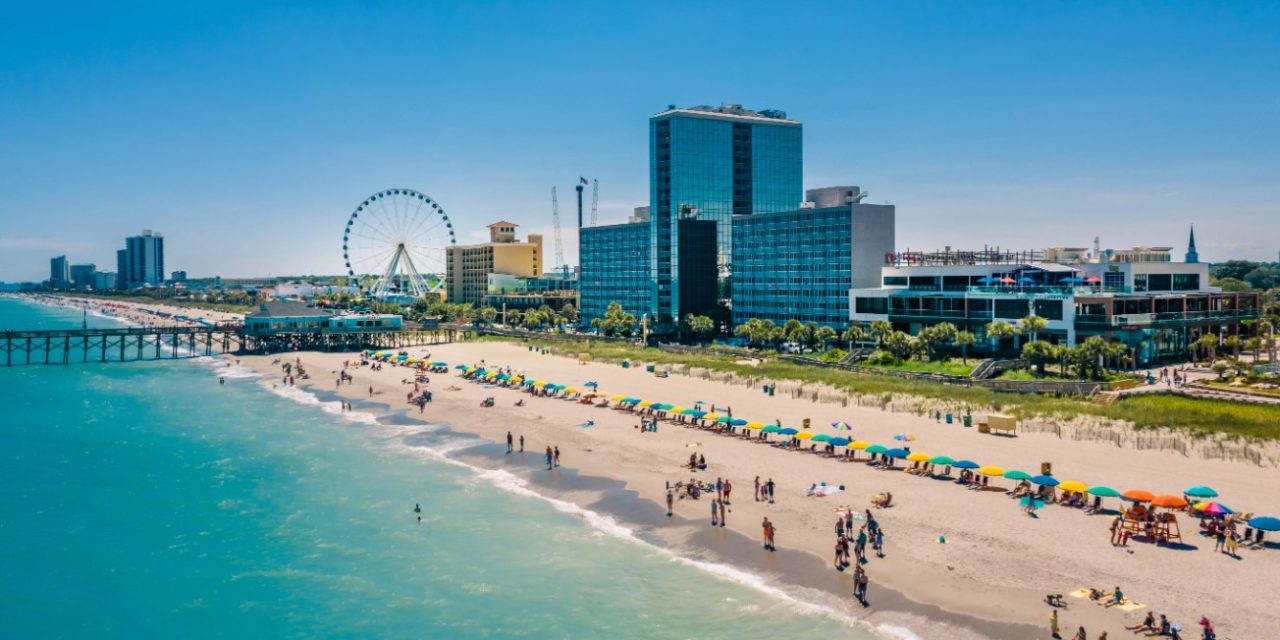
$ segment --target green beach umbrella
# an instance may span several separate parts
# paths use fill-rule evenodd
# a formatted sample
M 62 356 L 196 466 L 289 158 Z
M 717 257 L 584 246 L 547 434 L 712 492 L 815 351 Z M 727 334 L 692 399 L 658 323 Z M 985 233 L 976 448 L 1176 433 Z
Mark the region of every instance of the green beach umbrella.
M 1119 497 L 1122 495 L 1116 490 L 1106 486 L 1095 486 L 1088 489 L 1089 494 L 1102 497 Z
M 936 456 L 930 459 L 930 464 L 941 465 L 954 465 L 956 461 L 952 458 L 948 456 L 943 455 L 941 456 Z
M 770 425 L 762 428 L 761 431 L 764 433 L 774 433 L 778 432 L 782 429 L 775 425 Z
M 830 441 L 831 437 L 825 434 L 817 434 L 810 440 L 817 442 L 825 442 Z
M 1199 485 L 1201 486 L 1194 486 L 1187 489 L 1183 492 L 1186 495 L 1201 498 L 1211 498 L 1218 497 L 1219 494 L 1213 489 L 1207 486 Z
M 1028 473 L 1018 470 L 1010 470 L 1005 473 L 1003 477 L 1013 480 L 1028 480 L 1032 477 Z
M 888 449 L 882 445 L 874 444 L 865 449 L 866 452 L 872 454 L 882 454 L 886 453 Z

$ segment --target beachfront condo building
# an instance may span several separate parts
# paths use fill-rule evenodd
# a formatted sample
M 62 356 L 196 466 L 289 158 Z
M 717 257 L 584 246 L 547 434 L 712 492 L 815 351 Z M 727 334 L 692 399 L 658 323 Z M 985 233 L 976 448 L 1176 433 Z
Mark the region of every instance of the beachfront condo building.
M 71 265 L 70 270 L 72 286 L 82 289 L 88 288 L 92 288 L 94 284 L 94 275 L 97 269 L 95 264 L 85 264 Z
M 164 265 L 164 240 L 162 235 L 145 229 L 140 235 L 127 238 L 123 255 L 118 252 L 118 278 L 122 283 L 123 288 L 155 287 L 162 285 L 165 276 Z
M 850 290 L 851 319 L 862 326 L 881 319 L 914 336 L 924 327 L 946 321 L 976 334 L 975 350 L 1008 354 L 1017 353 L 1024 338 L 1019 335 L 999 341 L 987 338 L 985 326 L 994 321 L 1018 326 L 1022 318 L 1035 314 L 1048 324 L 1036 337 L 1054 343 L 1073 345 L 1093 335 L 1127 344 L 1140 366 L 1187 359 L 1193 342 L 1206 333 L 1222 338 L 1240 332 L 1244 322 L 1259 318 L 1259 295 L 1255 292 L 1225 292 L 1210 285 L 1207 263 L 1171 261 L 1171 247 L 1139 247 L 1127 250 L 1088 252 L 1082 249 L 1057 247 L 1042 251 L 947 251 L 928 253 L 901 252 L 885 254 L 879 286 Z
M 580 230 L 580 287 L 579 306 L 582 324 L 589 324 L 592 319 L 603 317 L 610 303 L 615 302 L 638 319 L 649 312 L 652 297 L 651 256 L 651 227 L 647 220 L 626 223 L 585 227 Z
M 537 277 L 543 274 L 542 235 L 532 234 L 528 236 L 527 242 L 517 241 L 515 223 L 500 221 L 489 225 L 490 241 L 482 244 L 449 246 L 446 250 L 446 269 L 447 299 L 453 303 L 467 303 L 478 306 L 484 304 L 488 291 L 489 274 L 504 274 L 514 276 Z
M 537 309 L 546 306 L 558 312 L 571 304 L 576 307 L 578 303 L 578 272 L 565 270 L 546 272 L 536 277 L 516 276 L 498 273 L 489 274 L 486 294 L 485 305 L 501 312 L 515 310 Z
M 867 204 L 858 201 L 858 187 L 831 187 L 806 191 L 806 205 L 798 209 L 736 217 L 733 221 L 733 255 L 732 324 L 737 325 L 754 318 L 782 324 L 791 319 L 827 326 L 840 330 L 848 326 L 850 319 L 849 292 L 852 288 L 878 287 L 884 256 L 895 249 L 895 206 Z
M 694 219 L 714 223 L 716 240 L 715 262 L 717 285 L 716 300 L 725 301 L 731 294 L 733 218 L 740 216 L 798 208 L 802 195 L 802 123 L 787 118 L 784 112 L 772 110 L 753 111 L 734 105 L 677 108 L 673 105 L 650 118 L 650 266 L 654 281 L 648 310 L 653 320 L 666 323 L 690 313 L 706 313 L 705 304 L 695 308 L 682 307 L 682 301 L 703 300 L 700 289 L 694 296 L 681 291 L 682 287 L 701 287 L 705 278 L 693 271 L 682 267 L 682 228 L 699 235 L 705 231 L 705 225 L 681 226 L 680 221 Z
M 49 286 L 53 288 L 62 288 L 68 286 L 71 280 L 70 265 L 65 255 L 55 257 L 50 259 L 50 273 Z

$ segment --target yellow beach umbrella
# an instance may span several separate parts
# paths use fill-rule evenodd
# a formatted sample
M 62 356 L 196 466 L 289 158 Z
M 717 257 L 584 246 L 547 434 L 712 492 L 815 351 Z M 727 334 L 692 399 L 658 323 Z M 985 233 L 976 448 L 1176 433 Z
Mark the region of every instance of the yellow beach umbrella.
M 578 393 L 578 389 L 577 389 L 573 387 L 569 387 L 565 389 L 562 391 L 565 393 Z
M 977 472 L 983 475 L 990 476 L 1003 476 L 1006 470 L 997 466 L 983 466 L 978 469 Z
M 763 428 L 764 424 L 757 422 L 750 422 L 743 426 L 747 429 L 759 429 Z
M 674 406 L 667 411 L 673 414 L 678 414 L 686 410 L 685 408 L 680 406 Z
M 722 415 L 718 413 L 708 413 L 702 417 L 704 419 L 713 421 L 718 420 Z
M 1078 492 L 1082 493 L 1087 491 L 1089 487 L 1082 482 L 1071 480 L 1073 481 L 1068 481 L 1060 482 L 1057 488 L 1064 491 Z
M 621 395 L 615 395 L 610 398 L 610 399 L 614 401 L 619 401 L 623 400 L 625 396 Z
M 860 450 L 864 450 L 870 446 L 870 442 L 858 440 L 851 442 L 846 447 L 850 449 Z
M 929 461 L 933 457 L 928 454 L 921 452 L 914 452 L 907 456 L 907 460 L 915 462 L 925 462 Z
M 652 405 L 652 401 L 648 401 L 646 400 L 638 403 L 637 404 L 638 407 L 648 407 Z
M 532 386 L 537 387 L 541 387 L 546 386 L 547 382 L 542 380 L 538 380 L 534 382 Z
M 808 440 L 813 438 L 815 434 L 811 432 L 807 431 L 803 431 L 796 434 L 795 437 L 798 439 Z

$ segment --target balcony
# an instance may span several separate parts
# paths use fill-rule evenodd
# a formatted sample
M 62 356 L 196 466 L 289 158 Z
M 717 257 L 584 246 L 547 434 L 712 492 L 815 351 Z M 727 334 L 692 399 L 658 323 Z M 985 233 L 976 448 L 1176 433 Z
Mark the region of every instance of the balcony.
M 987 322 L 993 319 L 992 311 L 974 310 L 967 313 L 962 310 L 905 309 L 894 309 L 890 308 L 887 315 L 892 319 L 903 320 L 971 321 L 978 322 Z
M 1218 322 L 1235 323 L 1259 318 L 1258 310 L 1231 310 L 1129 314 L 1112 316 L 1092 314 L 1076 315 L 1076 324 L 1083 328 L 1111 328 L 1127 326 L 1158 327 L 1167 328 L 1188 326 Z

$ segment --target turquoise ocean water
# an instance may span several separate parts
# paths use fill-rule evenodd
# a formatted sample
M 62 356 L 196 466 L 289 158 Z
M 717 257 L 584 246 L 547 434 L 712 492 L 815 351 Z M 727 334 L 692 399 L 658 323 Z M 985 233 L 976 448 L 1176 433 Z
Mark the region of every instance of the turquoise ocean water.
M 508 473 L 471 468 L 448 460 L 435 450 L 448 442 L 437 427 L 384 425 L 359 416 L 343 416 L 307 394 L 279 395 L 260 379 L 206 359 L 156 363 L 1 368 L 0 545 L 6 562 L 0 589 L 0 637 L 29 638 L 507 638 L 871 638 L 870 633 L 726 569 L 682 560 L 637 540 L 610 519 L 539 497 Z M 81 313 L 0 299 L 0 329 L 79 327 Z M 410 513 L 415 502 L 425 508 L 422 525 Z

